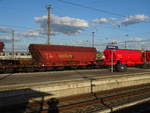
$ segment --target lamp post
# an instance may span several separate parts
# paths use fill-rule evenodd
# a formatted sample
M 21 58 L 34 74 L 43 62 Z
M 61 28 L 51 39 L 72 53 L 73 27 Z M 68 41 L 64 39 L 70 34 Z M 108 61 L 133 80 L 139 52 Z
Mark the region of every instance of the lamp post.
M 14 32 L 16 31 L 12 30 L 12 58 L 14 59 L 15 54 L 15 50 L 14 41 L 15 41 L 14 36 Z
M 124 48 L 127 49 L 127 41 L 125 41 L 124 45 L 125 43 Z M 127 34 L 124 36 L 128 37 L 130 35 Z
M 94 44 L 95 32 L 92 32 L 92 46 L 94 49 Z

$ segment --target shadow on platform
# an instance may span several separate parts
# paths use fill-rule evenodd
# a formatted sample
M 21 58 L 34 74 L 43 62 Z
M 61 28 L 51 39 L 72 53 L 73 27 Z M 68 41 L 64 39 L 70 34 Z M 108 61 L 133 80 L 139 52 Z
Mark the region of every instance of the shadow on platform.
M 41 113 L 41 112 L 46 110 L 47 113 L 59 113 L 58 107 L 57 106 L 59 102 L 57 99 L 53 98 L 52 98 L 47 101 L 45 101 L 45 97 L 48 96 L 52 96 L 52 94 L 50 94 L 43 92 L 36 91 L 29 88 L 25 89 L 21 89 L 5 91 L 0 91 L 0 113 Z M 46 105 L 46 109 L 45 107 Z

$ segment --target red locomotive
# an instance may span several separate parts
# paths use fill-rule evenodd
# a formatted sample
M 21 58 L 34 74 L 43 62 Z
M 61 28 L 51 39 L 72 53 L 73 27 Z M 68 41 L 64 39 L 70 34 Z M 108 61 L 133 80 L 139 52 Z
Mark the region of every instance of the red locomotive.
M 150 62 L 150 51 L 146 51 L 143 53 L 139 50 L 122 49 L 114 48 L 116 49 L 112 48 L 108 48 L 106 49 L 105 49 L 103 53 L 104 53 L 105 57 L 104 61 L 104 65 L 111 67 L 113 66 L 113 69 L 116 71 L 126 71 L 127 67 L 134 66 L 144 66 L 149 60 Z

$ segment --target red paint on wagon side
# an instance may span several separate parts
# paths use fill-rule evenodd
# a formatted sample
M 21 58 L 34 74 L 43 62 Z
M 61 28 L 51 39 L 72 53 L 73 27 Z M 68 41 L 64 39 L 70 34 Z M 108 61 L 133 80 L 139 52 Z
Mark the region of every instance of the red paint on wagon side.
M 143 52 L 144 61 L 146 62 L 150 62 L 150 51 L 147 51 Z
M 143 56 L 141 51 L 137 50 L 121 49 L 105 49 L 104 52 L 105 57 L 104 62 L 105 65 L 113 65 L 111 64 L 116 65 L 118 63 L 127 65 L 128 66 L 134 66 L 142 64 L 144 64 Z
M 0 52 L 3 52 L 4 47 L 4 43 L 2 42 L 0 42 Z
M 96 57 L 96 52 L 97 54 L 96 48 L 86 47 L 71 46 L 57 45 L 53 45 L 31 44 L 29 47 L 29 49 L 32 55 L 34 62 L 40 65 L 47 66 L 82 66 L 93 65 L 95 61 Z

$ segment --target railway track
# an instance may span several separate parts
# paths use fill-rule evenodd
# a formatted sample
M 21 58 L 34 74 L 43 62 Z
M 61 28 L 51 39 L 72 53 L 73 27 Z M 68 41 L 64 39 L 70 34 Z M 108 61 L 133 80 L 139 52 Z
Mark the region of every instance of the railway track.
M 37 66 L 31 66 L 33 65 L 26 67 L 22 67 L 25 65 L 21 66 L 17 66 L 13 65 L 14 66 L 0 66 L 0 74 L 5 74 L 20 73 L 27 73 L 42 72 L 48 72 L 63 71 L 69 71 L 78 70 L 76 71 L 81 70 L 85 70 L 100 69 L 106 69 L 111 72 L 111 68 L 109 67 L 103 66 L 101 65 L 97 66 L 93 66 L 89 67 L 87 66 L 71 67 L 59 67 L 55 68 L 57 67 L 42 68 L 41 68 Z M 150 67 L 145 68 L 137 67 L 137 69 L 149 69 Z M 114 72 L 118 72 L 116 71 L 114 70 Z M 128 68 L 130 68 L 129 66 Z M 124 72 L 126 72 L 125 70 Z
M 114 111 L 114 108 L 118 106 L 120 106 L 137 101 L 141 101 L 142 102 L 141 100 L 147 101 L 150 100 L 150 84 L 143 84 L 145 85 L 136 86 L 121 88 L 105 91 L 97 92 L 93 92 L 86 94 L 72 96 L 68 97 L 60 98 L 51 98 L 47 100 L 44 99 L 44 95 L 41 99 L 41 101 L 36 101 L 36 99 L 34 98 L 30 99 L 30 102 L 19 105 L 9 106 L 1 108 L 2 112 L 5 113 L 95 113 L 99 111 Z M 15 99 L 13 100 L 18 100 L 14 98 L 19 98 L 17 97 L 12 97 Z M 12 111 L 14 112 L 9 112 Z
M 58 71 L 62 71 L 73 70 L 77 70 L 92 69 L 104 69 L 104 66 L 95 67 L 97 66 L 93 67 L 95 66 L 91 67 L 85 67 L 87 66 L 81 67 L 71 67 L 73 68 L 65 67 L 61 67 L 53 68 L 55 67 L 43 68 L 39 68 L 37 65 L 36 69 L 34 66 L 32 66 L 29 67 L 23 68 L 23 66 L 13 66 L 13 68 L 12 68 L 9 66 L 0 66 L 0 74 L 4 74 L 15 73 L 24 73 L 39 72 L 45 72 Z
M 60 99 L 60 105 L 58 105 L 58 109 L 60 112 L 61 113 L 92 113 L 94 112 L 103 110 L 108 109 L 111 111 L 113 111 L 114 106 L 117 106 L 131 102 L 137 99 L 141 100 L 143 98 L 150 97 L 150 84 L 149 84 L 142 86 L 130 87 L 130 91 L 128 86 L 128 88 L 122 88 L 108 91 L 98 92 L 97 93 L 91 92 L 91 94 L 87 94 L 71 97 Z M 48 111 L 46 110 L 41 113 L 48 113 Z

